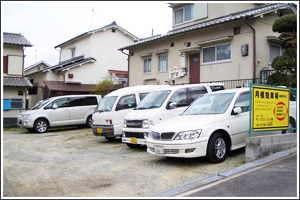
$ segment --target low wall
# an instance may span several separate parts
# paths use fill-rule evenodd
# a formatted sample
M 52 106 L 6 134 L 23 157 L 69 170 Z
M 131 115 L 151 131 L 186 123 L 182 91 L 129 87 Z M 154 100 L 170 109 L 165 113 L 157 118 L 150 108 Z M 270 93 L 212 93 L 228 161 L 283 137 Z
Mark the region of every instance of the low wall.
M 267 156 L 277 152 L 292 148 L 297 146 L 297 133 L 288 133 L 290 134 L 272 135 L 264 136 L 250 137 L 246 138 L 246 150 L 245 161 L 248 162 Z

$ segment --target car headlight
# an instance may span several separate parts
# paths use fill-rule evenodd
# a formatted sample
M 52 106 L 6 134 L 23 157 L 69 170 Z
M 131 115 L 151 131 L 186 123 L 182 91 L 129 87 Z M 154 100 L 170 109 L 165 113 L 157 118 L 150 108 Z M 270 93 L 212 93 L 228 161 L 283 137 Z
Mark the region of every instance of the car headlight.
M 23 114 L 23 118 L 26 119 L 31 118 L 29 117 L 33 116 L 32 112 L 31 114 Z
M 143 120 L 142 124 L 142 128 L 150 128 L 154 126 L 154 122 L 151 120 L 145 119 L 147 120 Z
M 124 119 L 123 127 L 126 128 L 127 126 L 127 120 Z
M 194 130 L 179 132 L 175 138 L 174 140 L 192 140 L 197 138 L 200 137 L 201 132 L 202 130 L 200 129 L 198 130 Z

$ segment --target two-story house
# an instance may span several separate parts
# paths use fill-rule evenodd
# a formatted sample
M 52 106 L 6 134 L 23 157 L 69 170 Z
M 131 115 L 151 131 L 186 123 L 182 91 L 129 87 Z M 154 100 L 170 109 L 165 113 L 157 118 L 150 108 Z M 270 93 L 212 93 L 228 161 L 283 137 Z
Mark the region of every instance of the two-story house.
M 140 41 L 131 45 L 125 46 L 119 49 L 120 51 L 129 50 L 129 85 L 154 84 L 180 84 L 206 82 L 224 82 L 226 88 L 248 86 L 250 82 L 257 82 L 260 78 L 262 73 L 267 69 L 271 69 L 271 63 L 274 58 L 282 53 L 282 51 L 278 37 L 279 34 L 272 31 L 272 26 L 275 20 L 283 15 L 295 13 L 295 8 L 291 5 L 287 3 L 257 4 L 258 3 L 172 3 L 168 5 L 173 11 L 173 19 L 172 17 L 173 29 L 164 35 L 160 35 Z
M 28 88 L 32 87 L 32 85 L 27 78 L 24 77 L 24 62 L 25 56 L 24 52 L 25 48 L 33 46 L 23 35 L 14 33 L 10 33 L 4 32 L 3 35 L 3 73 L 2 77 L 3 81 L 3 127 L 16 126 L 17 124 L 17 115 L 25 109 L 26 101 L 26 95 Z
M 54 96 L 70 94 L 84 94 L 93 92 L 94 85 L 105 79 L 112 80 L 115 84 L 120 83 L 127 83 L 128 55 L 117 50 L 122 46 L 130 45 L 139 39 L 138 38 L 120 26 L 115 22 L 101 28 L 86 32 L 80 35 L 58 45 L 54 47 L 60 51 L 59 63 L 56 65 L 48 67 L 27 75 L 34 85 L 41 89 L 35 94 L 31 94 L 39 96 L 36 98 L 32 98 L 31 106 L 33 105 L 39 100 Z M 41 99 L 41 92 L 43 97 Z

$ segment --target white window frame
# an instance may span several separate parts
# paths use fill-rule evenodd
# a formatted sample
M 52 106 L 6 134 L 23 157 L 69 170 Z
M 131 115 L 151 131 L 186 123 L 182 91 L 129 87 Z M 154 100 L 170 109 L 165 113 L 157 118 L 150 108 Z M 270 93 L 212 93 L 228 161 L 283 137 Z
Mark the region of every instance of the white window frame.
M 71 58 L 74 58 L 75 57 L 76 49 L 74 48 L 72 49 L 71 50 Z
M 151 74 L 152 72 L 152 58 L 150 57 L 145 57 L 147 58 L 143 58 L 143 74 Z M 150 71 L 149 72 L 145 72 L 145 60 L 147 60 L 148 62 L 146 63 L 150 62 L 148 61 L 151 60 Z
M 193 21 L 195 19 L 194 12 L 194 4 L 191 4 L 184 6 L 173 10 L 173 26 L 177 26 L 183 24 Z M 180 10 L 182 9 L 183 11 L 183 22 L 179 23 L 176 24 L 176 19 L 175 12 Z M 193 11 L 192 15 L 192 19 L 188 20 L 185 20 L 185 11 L 186 13 L 185 8 L 190 6 L 191 6 L 192 6 L 192 13 Z
M 158 65 L 158 72 L 167 72 L 168 70 L 168 54 L 161 54 L 157 57 L 159 58 L 158 61 L 159 62 Z M 166 69 L 164 70 L 161 69 L 161 64 L 160 60 L 161 62 L 160 58 L 163 56 L 166 56 Z
M 232 60 L 232 43 L 221 43 L 223 44 L 219 44 L 203 47 L 201 51 L 201 65 L 214 64 L 222 63 L 231 62 Z M 218 61 L 217 58 L 217 52 L 216 50 L 217 46 L 225 45 L 228 44 L 230 45 L 230 57 L 229 59 L 221 60 Z M 208 48 L 212 48 L 210 47 L 215 47 L 215 61 L 209 62 L 204 62 L 204 52 L 203 54 L 204 49 Z
M 271 65 L 274 59 L 270 62 L 270 53 L 271 53 L 270 48 L 271 44 L 273 46 L 279 47 L 280 53 L 280 55 L 279 56 L 283 54 L 284 51 L 282 47 L 279 45 L 273 43 L 269 43 L 268 48 L 268 64 Z

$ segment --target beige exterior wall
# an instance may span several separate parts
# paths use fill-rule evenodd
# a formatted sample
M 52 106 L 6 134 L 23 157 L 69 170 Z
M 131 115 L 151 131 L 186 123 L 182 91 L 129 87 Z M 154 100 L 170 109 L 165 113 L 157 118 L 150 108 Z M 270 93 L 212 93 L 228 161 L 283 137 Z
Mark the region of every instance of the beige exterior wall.
M 240 11 L 250 9 L 255 7 L 255 3 L 225 3 L 219 2 L 221 3 L 195 3 L 194 6 L 194 13 L 195 19 L 190 22 L 181 24 L 179 25 L 174 25 L 174 16 L 173 19 L 173 29 L 176 29 L 195 24 L 205 21 L 213 19 L 218 17 L 223 16 Z M 200 15 L 200 19 L 196 19 L 198 18 L 197 13 L 202 12 L 204 11 L 201 9 L 206 9 L 207 15 L 206 17 L 201 17 Z M 187 4 L 178 4 L 177 6 L 173 8 L 173 11 L 183 6 L 189 5 Z M 200 8 L 204 6 L 206 8 Z
M 8 45 L 4 44 L 3 47 L 3 56 L 8 56 L 8 73 L 4 73 L 3 76 L 4 77 L 22 77 L 23 75 L 23 48 L 22 46 L 12 45 Z
M 32 74 L 30 73 L 36 72 L 45 68 L 48 67 L 48 66 L 43 63 L 40 63 L 40 64 L 28 70 L 26 70 L 25 75 Z
M 88 35 L 80 39 L 63 46 L 61 50 L 61 61 L 66 60 L 71 58 L 71 47 L 76 47 L 76 56 L 84 55 L 85 58 L 92 57 L 97 60 L 94 62 L 88 63 L 81 66 L 72 68 L 68 71 L 65 71 L 65 80 L 68 81 L 80 82 L 83 84 L 96 84 L 102 80 L 110 78 L 110 74 L 108 70 L 115 70 L 128 71 L 128 65 L 127 56 L 117 49 L 121 47 L 126 46 L 133 43 L 132 38 L 128 36 L 119 30 L 115 28 L 115 33 L 112 32 L 111 28 L 101 31 Z M 75 76 L 73 78 L 69 78 L 67 74 L 72 74 Z M 62 81 L 64 77 L 60 76 L 59 80 Z
M 168 49 L 168 70 L 174 70 L 174 66 L 180 67 L 180 58 L 181 50 L 196 47 L 202 47 L 198 52 L 189 52 L 185 53 L 186 57 L 187 74 L 183 77 L 175 79 L 175 84 L 189 83 L 190 72 L 189 55 L 196 53 L 200 54 L 200 82 L 221 81 L 226 80 L 249 79 L 253 78 L 253 31 L 246 25 L 244 21 L 238 21 L 199 30 L 168 38 L 147 44 L 143 44 L 130 48 L 130 54 L 134 53 L 130 58 L 129 83 L 130 86 L 154 83 L 163 84 L 169 81 L 169 72 L 162 73 L 158 72 L 159 58 L 155 52 L 164 49 Z M 269 49 L 269 44 L 267 40 L 267 36 L 278 36 L 278 34 L 272 31 L 272 25 L 277 17 L 272 13 L 260 18 L 256 18 L 254 22 L 249 21 L 249 24 L 253 26 L 256 30 L 256 55 L 258 62 L 256 62 L 256 78 L 260 78 L 260 70 L 264 67 L 268 67 L 268 61 L 269 57 L 268 53 Z M 203 64 L 202 52 L 202 48 L 217 44 L 223 44 L 225 43 L 231 43 L 231 60 L 225 62 L 209 64 Z M 142 55 L 148 54 L 152 52 L 152 72 L 148 74 L 143 74 L 143 67 L 144 63 Z M 211 42 L 205 45 L 198 45 L 199 42 L 221 38 L 225 38 L 228 36 L 233 36 L 233 40 L 227 40 L 216 42 Z M 247 44 L 248 44 L 248 56 L 241 56 L 241 46 Z M 235 27 L 241 27 L 241 33 L 237 35 L 232 34 Z M 192 43 L 190 47 L 185 46 L 188 42 Z M 174 43 L 174 47 L 170 47 L 170 43 Z
M 3 87 L 3 99 L 22 99 L 23 101 L 23 109 L 19 109 L 3 110 L 3 118 L 16 118 L 18 114 L 25 110 L 25 95 L 26 89 L 23 87 Z M 23 95 L 18 95 L 18 91 L 23 91 Z

